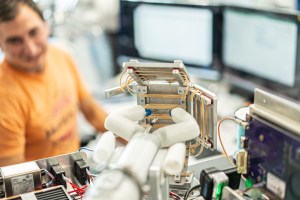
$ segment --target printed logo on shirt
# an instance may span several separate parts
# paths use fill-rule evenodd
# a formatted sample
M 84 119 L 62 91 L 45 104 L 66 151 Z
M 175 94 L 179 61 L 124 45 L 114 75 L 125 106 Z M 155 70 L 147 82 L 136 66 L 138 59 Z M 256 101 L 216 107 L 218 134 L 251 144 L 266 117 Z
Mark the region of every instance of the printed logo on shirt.
M 65 114 L 58 123 L 57 125 L 46 131 L 46 136 L 47 138 L 51 138 L 51 136 L 55 135 L 61 128 L 70 123 L 71 123 L 74 118 L 75 118 L 77 111 L 73 110 L 71 110 Z M 73 127 L 73 122 L 72 125 Z

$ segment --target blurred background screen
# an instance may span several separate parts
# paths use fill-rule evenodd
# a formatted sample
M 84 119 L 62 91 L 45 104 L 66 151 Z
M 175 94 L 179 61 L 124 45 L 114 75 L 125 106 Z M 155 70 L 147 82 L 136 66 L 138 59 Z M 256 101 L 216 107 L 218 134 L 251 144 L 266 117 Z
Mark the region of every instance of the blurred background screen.
M 227 72 L 231 75 L 229 79 L 233 84 L 246 87 L 248 86 L 244 81 L 232 79 L 232 77 L 239 77 L 242 79 L 250 81 L 257 87 L 266 87 L 270 89 L 282 92 L 294 97 L 299 94 L 297 79 L 297 72 L 299 71 L 298 52 L 298 20 L 296 15 L 290 14 L 283 14 L 270 11 L 257 10 L 248 8 L 236 7 L 227 7 L 223 13 L 223 57 L 222 59 Z M 252 87 L 246 88 L 253 91 Z
M 192 73 L 202 78 L 215 79 L 219 77 L 220 63 L 217 56 L 220 43 L 218 37 L 220 33 L 217 27 L 219 13 L 219 7 L 209 6 L 204 6 L 193 4 L 184 3 L 178 4 L 173 3 L 169 4 L 151 2 L 135 1 L 121 1 L 121 27 L 119 37 L 119 56 L 125 56 L 125 61 L 129 58 L 140 58 L 148 60 L 171 62 L 174 60 L 183 60 L 186 66 L 193 70 L 199 70 Z
M 212 64 L 212 27 L 213 15 L 210 10 L 184 7 L 148 5 L 141 5 L 136 8 L 134 12 L 134 43 L 139 53 L 143 57 L 169 61 L 177 58 L 194 65 L 200 65 L 208 67 Z

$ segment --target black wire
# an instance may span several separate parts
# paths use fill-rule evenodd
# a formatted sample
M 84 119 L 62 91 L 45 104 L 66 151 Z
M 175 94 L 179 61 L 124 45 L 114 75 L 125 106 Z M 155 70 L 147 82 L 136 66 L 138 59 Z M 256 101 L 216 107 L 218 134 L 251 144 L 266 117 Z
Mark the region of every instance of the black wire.
M 188 200 L 187 199 L 190 193 L 194 190 L 198 188 L 201 188 L 201 185 L 199 184 L 197 185 L 196 185 L 192 187 L 188 190 L 187 191 L 184 196 L 184 200 Z

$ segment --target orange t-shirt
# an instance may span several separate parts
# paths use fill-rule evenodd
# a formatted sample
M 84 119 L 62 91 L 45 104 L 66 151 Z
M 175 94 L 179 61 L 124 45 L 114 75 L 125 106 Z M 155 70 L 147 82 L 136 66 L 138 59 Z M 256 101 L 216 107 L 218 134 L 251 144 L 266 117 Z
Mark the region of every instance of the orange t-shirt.
M 23 73 L 11 67 L 5 59 L 0 66 L 0 166 L 12 163 L 5 163 L 5 160 L 16 157 L 21 158 L 16 162 L 33 160 L 76 151 L 79 147 L 79 136 L 77 132 L 77 115 L 80 99 L 85 98 L 89 96 L 81 81 L 73 61 L 69 55 L 63 51 L 53 46 L 49 45 L 46 58 L 46 66 L 42 73 L 31 74 Z

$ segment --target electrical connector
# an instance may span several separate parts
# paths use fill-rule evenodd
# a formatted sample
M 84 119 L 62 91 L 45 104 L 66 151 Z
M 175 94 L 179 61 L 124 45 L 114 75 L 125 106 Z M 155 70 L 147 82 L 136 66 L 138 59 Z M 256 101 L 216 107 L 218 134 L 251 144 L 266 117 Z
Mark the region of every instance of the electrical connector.
M 66 182 L 63 177 L 64 175 L 65 177 L 65 171 L 61 166 L 57 160 L 52 158 L 47 161 L 50 169 L 49 171 L 54 177 L 53 184 L 56 185 L 63 185 L 66 189 Z
M 217 172 L 210 175 L 212 177 L 213 181 L 213 192 L 212 199 L 221 200 L 222 196 L 222 192 L 223 188 L 224 187 L 228 185 L 229 180 L 227 176 L 224 172 Z
M 216 172 L 219 172 L 219 170 L 214 167 L 210 167 L 212 168 L 208 168 L 203 170 L 202 171 L 200 175 L 200 179 L 201 191 L 200 193 L 202 197 L 203 196 L 206 200 L 210 200 L 212 198 L 213 186 L 213 180 L 212 176 L 209 175 Z
M 73 162 L 74 168 L 73 166 L 73 171 L 76 178 L 81 185 L 85 185 L 86 183 L 89 179 L 89 175 L 87 174 L 87 170 L 89 170 L 89 166 L 79 153 L 78 153 L 71 155 L 71 158 Z
M 87 174 L 87 170 L 89 170 L 89 167 L 87 163 L 83 160 L 77 160 L 76 162 L 75 160 L 74 167 L 74 172 L 75 176 L 80 184 L 83 185 L 87 184 L 86 183 L 89 179 L 89 175 Z
M 248 152 L 246 150 L 242 149 L 240 151 L 239 149 L 239 153 L 238 151 L 236 162 L 237 160 L 237 172 L 240 174 L 247 174 L 248 157 Z
M 232 189 L 239 189 L 240 186 L 241 174 L 240 175 L 237 171 L 237 168 L 235 167 L 231 167 L 233 168 L 230 168 L 222 171 L 228 176 L 229 180 L 228 186 Z

